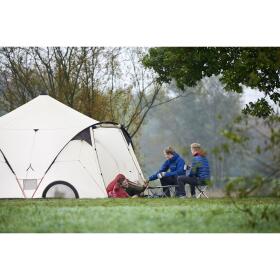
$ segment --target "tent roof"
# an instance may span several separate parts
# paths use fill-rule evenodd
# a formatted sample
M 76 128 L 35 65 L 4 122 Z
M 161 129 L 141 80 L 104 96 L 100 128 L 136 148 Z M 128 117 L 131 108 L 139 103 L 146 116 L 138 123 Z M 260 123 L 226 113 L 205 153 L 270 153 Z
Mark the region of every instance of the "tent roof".
M 30 177 L 37 178 L 41 178 L 59 152 L 74 136 L 86 128 L 98 122 L 82 114 L 46 95 L 41 95 L 20 107 L 0 118 L 0 148 L 6 157 L 8 161 L 19 178 L 26 178 Z
M 67 106 L 51 97 L 47 95 L 40 95 L 32 100 L 0 118 L 0 129 L 16 130 L 35 129 L 40 129 L 49 130 L 79 128 L 83 129 L 99 121 L 97 121 L 82 114 Z

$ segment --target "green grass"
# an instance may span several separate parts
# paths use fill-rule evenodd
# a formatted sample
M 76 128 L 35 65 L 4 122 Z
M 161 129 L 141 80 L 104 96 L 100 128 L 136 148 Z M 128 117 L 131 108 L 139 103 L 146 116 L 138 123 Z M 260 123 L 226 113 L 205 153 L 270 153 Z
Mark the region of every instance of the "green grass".
M 140 198 L 136 199 L 118 199 L 54 200 L 0 200 L 0 232 L 98 232 L 102 233 L 109 232 L 186 232 L 204 232 L 208 233 L 215 232 L 280 232 L 280 222 L 278 219 L 278 212 L 280 215 L 280 198 L 253 198 L 239 199 L 237 204 L 241 207 L 247 207 L 253 212 L 253 221 L 257 223 L 253 226 L 247 214 L 237 209 L 229 199 L 223 198 L 202 199 L 198 200 L 190 199 L 147 199 Z M 264 213 L 264 208 L 267 208 L 268 218 Z M 275 217 L 269 213 L 276 213 Z

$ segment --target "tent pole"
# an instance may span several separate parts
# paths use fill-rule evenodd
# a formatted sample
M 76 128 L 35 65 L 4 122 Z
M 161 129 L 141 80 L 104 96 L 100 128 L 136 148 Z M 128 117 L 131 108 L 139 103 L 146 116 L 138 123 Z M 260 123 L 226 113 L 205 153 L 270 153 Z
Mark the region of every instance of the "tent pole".
M 92 139 L 93 146 L 94 144 L 93 148 L 95 151 L 97 160 L 100 173 L 100 175 L 101 175 L 104 187 L 106 190 L 106 186 L 103 175 L 99 161 L 99 158 L 97 150 L 96 145 L 94 134 L 94 130 L 91 126 L 90 130 Z M 107 195 L 107 192 L 106 193 Z

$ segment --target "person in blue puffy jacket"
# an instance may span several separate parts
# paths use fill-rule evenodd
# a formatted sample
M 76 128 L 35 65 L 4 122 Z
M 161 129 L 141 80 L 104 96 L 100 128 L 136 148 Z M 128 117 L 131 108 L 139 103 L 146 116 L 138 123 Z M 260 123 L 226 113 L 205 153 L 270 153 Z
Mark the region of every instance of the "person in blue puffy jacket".
M 206 158 L 206 153 L 202 150 L 200 144 L 196 143 L 192 143 L 194 144 L 191 144 L 191 150 L 193 157 L 191 165 L 189 169 L 189 174 L 184 175 L 178 177 L 178 184 L 182 187 L 186 185 L 184 184 L 189 184 L 191 188 L 191 196 L 195 198 L 195 187 L 200 185 L 204 185 L 208 183 L 210 180 L 210 169 L 207 157 Z
M 153 180 L 160 179 L 161 185 L 163 186 L 172 185 L 176 185 L 178 184 L 177 179 L 178 176 L 186 174 L 185 173 L 185 163 L 184 159 L 179 156 L 172 147 L 169 147 L 164 150 L 164 155 L 166 159 L 166 160 L 159 170 L 154 174 L 150 176 L 146 183 Z M 176 196 L 179 197 L 185 197 L 186 194 L 184 185 L 181 187 L 177 187 L 176 190 Z M 163 188 L 163 190 L 166 196 L 170 197 L 170 190 L 167 188 Z

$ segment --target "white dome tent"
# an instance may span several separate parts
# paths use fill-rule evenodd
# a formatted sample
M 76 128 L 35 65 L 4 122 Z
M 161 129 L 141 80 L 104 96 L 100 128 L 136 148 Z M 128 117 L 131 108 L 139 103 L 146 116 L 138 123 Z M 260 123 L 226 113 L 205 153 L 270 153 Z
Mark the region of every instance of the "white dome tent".
M 46 95 L 41 95 L 22 106 L 0 118 L 0 198 L 35 198 L 50 197 L 81 198 L 100 198 L 107 197 L 106 186 L 118 173 L 124 174 L 131 182 L 143 184 L 143 175 L 133 150 L 131 139 L 123 127 L 114 123 L 101 123 L 82 114 Z

